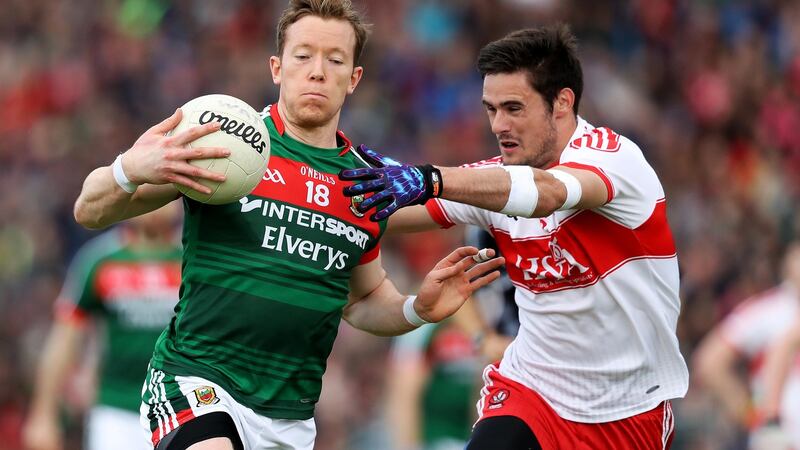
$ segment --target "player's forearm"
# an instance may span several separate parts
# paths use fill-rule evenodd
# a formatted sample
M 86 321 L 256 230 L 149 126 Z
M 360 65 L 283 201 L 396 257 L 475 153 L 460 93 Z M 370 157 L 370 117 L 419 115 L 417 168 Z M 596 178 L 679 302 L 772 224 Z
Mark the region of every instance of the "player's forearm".
M 778 417 L 784 386 L 794 360 L 794 356 L 800 349 L 800 328 L 794 328 L 770 350 L 767 355 L 764 367 L 764 382 L 766 390 L 764 397 L 763 413 L 766 420 Z
M 92 172 L 86 180 L 82 191 L 76 203 L 74 213 L 77 222 L 89 228 L 103 228 L 123 220 L 138 216 L 155 210 L 178 198 L 180 192 L 171 184 L 154 185 L 145 183 L 139 186 L 133 194 L 129 194 L 120 188 L 114 179 L 110 167 L 102 167 Z
M 441 197 L 452 201 L 471 205 L 481 208 L 499 212 L 505 207 L 508 202 L 511 189 L 511 177 L 504 169 L 498 168 L 477 169 L 463 168 L 439 167 L 441 172 L 443 189 Z M 566 191 L 562 183 L 546 171 L 531 168 L 538 193 L 538 200 L 532 217 L 543 217 L 549 215 L 563 204 L 566 198 Z
M 344 308 L 343 318 L 354 327 L 378 336 L 394 336 L 403 334 L 415 328 L 405 318 L 402 310 L 403 304 L 407 297 L 399 293 L 389 279 L 385 279 L 378 288 L 374 290 L 364 297 L 351 302 Z
M 698 368 L 697 375 L 703 384 L 722 405 L 723 409 L 729 417 L 744 426 L 749 422 L 752 413 L 750 393 L 744 382 L 737 376 L 732 367 L 725 364 L 719 364 L 711 360 L 708 360 Z
M 416 382 L 413 376 L 409 377 L 408 371 L 399 367 L 393 370 L 390 378 L 386 405 L 387 409 L 386 413 L 391 425 L 393 448 L 399 450 L 414 450 L 420 448 L 421 402 L 420 403 L 421 387 L 417 388 L 409 383 L 407 378 L 412 378 L 411 384 Z
M 57 414 L 58 404 L 58 399 L 63 398 L 60 394 L 70 368 L 74 362 L 80 336 L 80 331 L 76 327 L 66 324 L 55 324 L 48 338 L 42 353 L 36 375 L 31 409 L 33 414 L 53 415 Z
M 125 211 L 131 202 L 132 194 L 126 192 L 116 183 L 113 177 L 111 167 L 106 166 L 96 169 L 88 176 L 84 182 L 82 190 L 74 206 L 74 214 L 76 221 L 87 228 L 93 229 L 104 228 L 123 219 Z

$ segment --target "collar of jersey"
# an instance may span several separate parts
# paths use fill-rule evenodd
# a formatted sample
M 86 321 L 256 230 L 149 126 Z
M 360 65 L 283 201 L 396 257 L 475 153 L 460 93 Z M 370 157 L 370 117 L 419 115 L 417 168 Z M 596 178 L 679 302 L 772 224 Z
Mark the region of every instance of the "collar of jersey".
M 296 142 L 304 145 L 310 148 L 326 150 L 330 150 L 324 148 L 314 147 L 296 140 L 289 136 L 288 135 L 284 136 L 285 132 L 285 126 L 279 113 L 278 104 L 275 103 L 269 106 L 269 115 L 274 125 L 276 130 L 280 136 L 291 139 Z M 342 156 L 348 153 L 352 146 L 352 142 L 344 134 L 341 130 L 337 130 L 337 144 L 340 144 L 335 148 L 340 151 L 338 156 Z

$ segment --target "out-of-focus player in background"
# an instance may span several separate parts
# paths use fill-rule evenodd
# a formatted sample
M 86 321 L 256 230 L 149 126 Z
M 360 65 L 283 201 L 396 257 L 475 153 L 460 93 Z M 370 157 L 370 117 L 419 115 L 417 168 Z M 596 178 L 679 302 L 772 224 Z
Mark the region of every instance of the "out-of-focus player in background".
M 787 247 L 783 267 L 783 282 L 779 285 L 745 301 L 740 305 L 706 336 L 694 356 L 694 367 L 699 379 L 716 397 L 729 417 L 743 429 L 751 432 L 750 447 L 758 450 L 800 448 L 800 360 L 795 353 L 782 357 L 788 367 L 788 375 L 781 388 L 777 387 L 776 376 L 765 373 L 765 358 L 772 347 L 793 330 L 796 335 L 797 318 L 800 312 L 800 243 L 796 242 Z M 747 363 L 747 374 L 746 381 L 738 370 L 738 363 Z M 767 388 L 770 384 L 775 387 L 771 394 Z M 780 422 L 780 426 L 775 426 L 775 418 Z M 771 383 L 767 383 L 767 377 L 774 379 Z
M 800 390 L 798 384 L 800 369 L 800 309 L 799 307 L 793 323 L 789 328 L 768 350 L 764 360 L 763 377 L 765 392 L 759 416 L 760 424 L 764 430 L 759 433 L 765 440 L 773 435 L 784 434 L 788 440 L 793 443 L 794 448 L 800 448 L 800 425 L 797 418 L 800 413 Z
M 63 448 L 60 409 L 67 383 L 81 358 L 81 346 L 91 324 L 99 334 L 100 355 L 95 404 L 88 413 L 84 434 L 85 450 L 142 450 L 148 447 L 140 438 L 139 410 L 142 383 L 156 340 L 174 315 L 174 308 L 178 301 L 181 267 L 181 252 L 179 227 L 179 204 L 173 203 L 158 210 L 130 220 L 86 243 L 69 267 L 63 289 L 56 302 L 55 321 L 42 353 L 30 410 L 24 430 L 26 450 L 59 450 Z
M 387 417 L 391 426 L 393 450 L 462 450 L 468 438 L 470 427 L 474 423 L 476 392 L 480 378 L 481 360 L 468 334 L 450 319 L 438 324 L 425 325 L 394 340 L 390 354 L 387 385 Z
M 368 28 L 349 0 L 291 0 L 278 21 L 277 54 L 269 59 L 272 81 L 280 87 L 278 101 L 264 110 L 264 120 L 271 136 L 269 172 L 251 194 L 232 204 L 208 205 L 185 198 L 184 253 L 181 294 L 175 319 L 157 342 L 142 395 L 141 420 L 156 449 L 312 449 L 317 431 L 313 416 L 328 358 L 342 318 L 357 328 L 379 335 L 399 335 L 427 322 L 438 322 L 456 311 L 473 291 L 497 278 L 502 257 L 476 265 L 471 256 L 479 252 L 475 247 L 461 247 L 439 262 L 426 277 L 416 297 L 401 295 L 382 269 L 379 240 L 387 224 L 368 221 L 343 194 L 336 175 L 341 169 L 367 166 L 337 127 L 345 98 L 354 92 L 364 71 L 358 64 Z M 219 175 L 191 167 L 185 159 L 222 156 L 226 149 L 190 149 L 184 145 L 219 128 L 219 124 L 195 127 L 173 136 L 163 136 L 180 122 L 180 111 L 148 131 L 119 160 L 128 180 L 138 185 L 126 191 L 109 166 L 98 168 L 88 176 L 75 207 L 76 217 L 83 225 L 98 227 L 157 208 L 179 196 L 173 182 L 203 190 L 192 177 L 220 179 Z
M 472 298 L 448 320 L 435 325 L 428 325 L 393 339 L 387 372 L 386 413 L 390 424 L 393 450 L 460 450 L 464 448 L 471 428 L 477 417 L 474 406 L 481 380 L 480 375 L 485 363 L 498 361 L 519 329 L 518 310 L 514 301 L 514 287 L 503 269 L 501 279 L 475 292 Z M 466 226 L 464 243 L 478 248 L 496 248 L 496 244 L 489 233 L 475 226 Z
M 360 210 L 378 207 L 372 218 L 378 221 L 403 206 L 427 203 L 425 207 L 406 208 L 392 218 L 390 227 L 408 231 L 465 223 L 476 224 L 493 233 L 516 291 L 521 324 L 518 336 L 506 351 L 502 363 L 485 368 L 480 414 L 467 450 L 608 448 L 625 449 L 661 449 L 670 447 L 674 424 L 669 400 L 684 396 L 688 386 L 688 374 L 675 332 L 680 309 L 677 255 L 666 215 L 665 197 L 660 181 L 636 144 L 606 127 L 594 127 L 577 115 L 584 83 L 574 37 L 564 25 L 517 31 L 482 48 L 477 65 L 484 79 L 483 101 L 502 156 L 464 168 L 413 166 L 399 163 L 361 146 L 361 150 L 375 168 L 342 171 L 342 179 L 362 181 L 346 191 L 350 195 L 375 194 L 360 205 Z
M 394 339 L 390 355 L 387 386 L 387 414 L 391 427 L 394 450 L 424 449 L 429 450 L 463 449 L 469 436 L 469 431 L 477 417 L 474 407 L 481 370 L 486 363 L 499 360 L 519 328 L 518 310 L 514 301 L 514 286 L 503 271 L 499 280 L 475 292 L 472 298 L 449 320 L 436 325 L 428 325 Z M 464 243 L 479 248 L 495 248 L 496 244 L 490 234 L 474 226 L 467 226 Z

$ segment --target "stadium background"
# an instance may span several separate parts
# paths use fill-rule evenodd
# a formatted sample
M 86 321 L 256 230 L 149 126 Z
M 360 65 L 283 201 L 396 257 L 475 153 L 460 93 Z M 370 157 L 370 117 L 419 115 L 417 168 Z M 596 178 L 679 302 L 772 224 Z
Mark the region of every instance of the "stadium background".
M 796 206 L 800 190 L 800 1 L 677 0 L 591 1 L 525 0 L 356 0 L 375 26 L 362 63 L 367 68 L 361 85 L 345 106 L 341 126 L 355 142 L 364 142 L 403 160 L 450 165 L 491 157 L 497 150 L 480 103 L 481 81 L 473 65 L 479 47 L 515 28 L 562 20 L 570 23 L 579 38 L 586 86 L 580 113 L 591 122 L 610 126 L 639 143 L 665 186 L 681 266 L 683 310 L 678 331 L 683 351 L 688 359 L 701 337 L 742 299 L 777 282 L 777 262 L 786 243 L 800 232 Z M 196 95 L 217 92 L 238 96 L 258 109 L 277 98 L 265 63 L 274 50 L 274 26 L 284 1 L 146 0 L 4 0 L 0 25 L 0 301 L 0 450 L 20 448 L 19 431 L 27 406 L 33 365 L 51 318 L 51 305 L 60 287 L 66 264 L 79 245 L 94 234 L 74 224 L 71 209 L 85 175 L 96 166 L 107 164 L 147 128 Z M 331 360 L 318 416 L 318 449 L 385 449 L 383 392 L 388 342 L 344 327 Z M 676 402 L 677 432 L 674 449 L 741 449 L 742 435 L 718 414 L 702 387 L 693 383 L 686 400 Z M 459 233 L 441 234 L 436 239 L 400 238 L 384 243 L 386 264 L 401 286 L 413 286 L 421 273 L 461 239 Z M 89 382 L 84 375 L 64 390 L 71 448 L 79 448 L 79 420 Z

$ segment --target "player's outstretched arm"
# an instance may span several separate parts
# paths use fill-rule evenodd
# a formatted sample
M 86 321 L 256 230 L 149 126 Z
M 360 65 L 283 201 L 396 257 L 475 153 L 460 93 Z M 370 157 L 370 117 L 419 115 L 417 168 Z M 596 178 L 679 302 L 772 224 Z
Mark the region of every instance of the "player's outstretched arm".
M 351 293 L 349 301 L 344 310 L 344 319 L 355 327 L 379 336 L 389 336 L 402 334 L 415 328 L 425 322 L 438 322 L 455 313 L 472 294 L 476 290 L 498 279 L 501 274 L 496 270 L 504 264 L 504 258 L 490 258 L 495 255 L 493 250 L 489 250 L 487 261 L 478 263 L 472 258 L 480 252 L 474 247 L 460 247 L 439 262 L 425 278 L 416 297 L 410 297 L 399 293 L 382 268 L 379 258 L 354 269 L 350 284 Z M 417 323 L 409 322 L 409 316 L 416 320 L 422 319 Z
M 119 157 L 112 165 L 95 169 L 86 179 L 74 208 L 75 221 L 89 228 L 103 228 L 124 219 L 136 216 L 157 209 L 178 197 L 178 190 L 170 183 L 176 183 L 208 194 L 210 189 L 196 182 L 196 177 L 222 182 L 225 176 L 190 165 L 188 160 L 221 157 L 231 154 L 228 149 L 216 147 L 188 147 L 187 144 L 198 138 L 218 130 L 220 123 L 214 122 L 192 128 L 173 136 L 165 135 L 180 123 L 182 114 L 179 108 L 174 114 L 141 135 L 131 148 Z
M 433 196 L 519 217 L 545 217 L 560 209 L 588 209 L 601 206 L 608 201 L 608 190 L 601 177 L 592 171 L 561 166 L 543 170 L 527 166 L 505 166 L 494 168 L 464 168 L 421 166 L 414 166 L 397 162 L 361 145 L 358 150 L 365 160 L 375 167 L 342 170 L 338 176 L 343 180 L 357 183 L 344 189 L 344 194 L 350 196 L 374 193 L 357 207 L 363 213 L 374 207 L 377 211 L 369 217 L 376 221 L 384 219 L 402 207 L 424 203 Z

